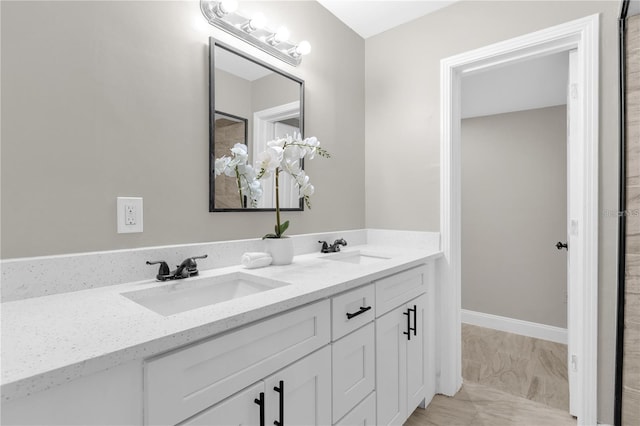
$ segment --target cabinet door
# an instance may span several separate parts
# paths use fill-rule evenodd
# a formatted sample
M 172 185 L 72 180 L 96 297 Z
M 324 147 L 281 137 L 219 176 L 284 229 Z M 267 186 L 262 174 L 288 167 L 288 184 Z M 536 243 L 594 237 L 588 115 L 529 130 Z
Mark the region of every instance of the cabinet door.
M 407 316 L 402 314 L 407 311 L 406 306 L 400 306 L 376 320 L 376 387 L 377 425 L 401 425 L 406 418 L 407 408 L 406 361 L 407 336 L 403 332 L 407 330 Z
M 325 347 L 276 373 L 265 380 L 266 414 L 265 425 L 272 425 L 276 421 L 286 425 L 303 425 L 307 426 L 331 424 L 331 350 L 329 346 Z M 284 392 L 277 390 L 284 387 Z
M 407 413 L 410 414 L 425 398 L 425 339 L 427 331 L 426 315 L 427 295 L 423 295 L 409 302 L 406 307 L 410 310 L 410 319 L 413 330 L 411 332 L 411 339 L 406 339 L 407 349 Z
M 333 405 L 333 419 L 335 423 L 375 389 L 375 337 L 374 324 L 370 323 L 364 327 L 344 337 L 332 345 L 332 357 L 333 379 L 332 393 Z
M 260 419 L 260 407 L 255 400 L 260 398 L 260 393 L 264 391 L 264 383 L 260 382 L 240 392 L 229 398 L 210 408 L 181 424 L 187 426 L 227 426 L 236 425 L 257 426 L 261 424 Z

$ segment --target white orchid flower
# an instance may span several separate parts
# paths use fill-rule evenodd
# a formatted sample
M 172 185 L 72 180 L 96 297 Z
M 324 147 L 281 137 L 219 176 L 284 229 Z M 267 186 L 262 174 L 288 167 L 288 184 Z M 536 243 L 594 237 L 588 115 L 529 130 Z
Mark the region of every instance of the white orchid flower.
M 248 157 L 248 150 L 246 145 L 244 144 L 236 143 L 232 149 L 231 147 L 231 152 L 233 153 L 236 158 L 237 158 L 245 160 L 241 162 L 245 162 Z
M 223 156 L 223 157 L 215 159 L 214 166 L 214 176 L 216 177 L 224 173 L 225 173 L 225 171 L 228 167 L 229 163 L 232 159 L 226 156 Z
M 280 165 L 282 161 L 283 157 L 283 148 L 276 146 L 270 146 L 264 151 L 259 154 L 258 159 L 258 168 L 265 171 L 264 172 L 263 176 L 268 176 L 276 170 Z

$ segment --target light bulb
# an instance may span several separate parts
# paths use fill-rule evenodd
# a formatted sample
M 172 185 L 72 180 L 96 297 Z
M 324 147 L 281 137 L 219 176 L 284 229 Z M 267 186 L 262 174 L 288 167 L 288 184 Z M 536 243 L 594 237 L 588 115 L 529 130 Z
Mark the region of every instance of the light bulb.
M 258 30 L 263 28 L 266 24 L 266 20 L 265 16 L 261 13 L 256 13 L 250 20 L 248 24 L 252 29 L 252 31 Z
M 282 27 L 278 28 L 277 32 L 274 35 L 274 39 L 279 43 L 281 43 L 287 41 L 290 35 L 289 31 L 286 27 L 282 26 Z
M 214 3 L 210 3 L 210 10 L 212 10 L 218 18 L 223 18 L 224 16 L 237 10 L 238 5 L 237 0 L 224 0 Z
M 289 30 L 285 27 L 280 27 L 276 32 L 269 36 L 266 40 L 270 45 L 275 46 L 279 44 L 287 41 L 289 37 Z
M 238 3 L 237 0 L 223 0 L 218 4 L 220 4 L 220 8 L 225 14 L 232 13 L 236 11 L 238 7 Z
M 311 50 L 311 46 L 309 42 L 305 40 L 298 43 L 299 44 L 294 47 L 294 52 L 293 52 L 295 56 L 301 56 L 309 54 Z

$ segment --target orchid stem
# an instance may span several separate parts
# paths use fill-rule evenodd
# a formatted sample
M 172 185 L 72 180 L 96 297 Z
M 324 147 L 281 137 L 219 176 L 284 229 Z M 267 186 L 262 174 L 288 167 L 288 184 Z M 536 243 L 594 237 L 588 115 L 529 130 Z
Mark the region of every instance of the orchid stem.
M 280 218 L 279 195 L 279 168 L 276 168 L 275 173 L 275 190 L 276 212 L 277 230 L 276 234 L 279 239 L 281 235 L 280 231 L 281 227 L 280 222 Z
M 243 208 L 244 206 L 244 201 L 242 191 L 240 188 L 242 187 L 241 184 L 241 177 L 237 166 L 235 169 L 237 183 L 239 196 L 240 198 L 240 208 Z

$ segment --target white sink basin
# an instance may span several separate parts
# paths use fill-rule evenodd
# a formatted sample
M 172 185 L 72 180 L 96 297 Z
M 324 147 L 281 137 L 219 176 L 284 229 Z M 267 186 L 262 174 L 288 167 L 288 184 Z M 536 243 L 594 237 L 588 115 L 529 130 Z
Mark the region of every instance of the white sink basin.
M 131 292 L 121 293 L 125 297 L 161 315 L 167 316 L 259 293 L 287 285 L 287 283 L 264 279 L 239 272 L 213 277 L 197 277 L 174 281 L 169 284 L 160 284 L 156 287 Z
M 359 250 L 351 251 L 339 252 L 327 255 L 321 258 L 328 260 L 337 261 L 348 263 L 359 264 L 369 264 L 378 262 L 382 260 L 387 260 L 391 258 L 383 256 L 382 255 L 367 252 L 363 252 Z

